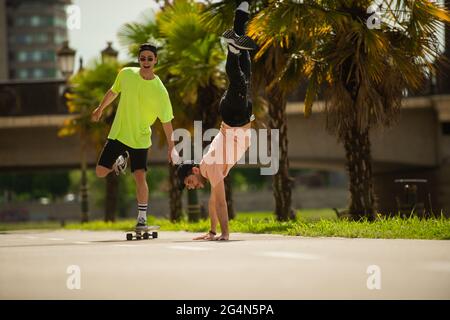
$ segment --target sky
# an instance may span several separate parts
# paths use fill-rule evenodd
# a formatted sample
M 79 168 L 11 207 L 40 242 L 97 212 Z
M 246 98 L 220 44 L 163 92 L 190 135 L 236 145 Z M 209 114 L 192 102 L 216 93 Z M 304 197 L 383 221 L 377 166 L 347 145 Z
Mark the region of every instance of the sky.
M 79 10 L 79 30 L 77 23 L 77 13 L 72 14 L 73 27 L 68 30 L 69 46 L 76 50 L 76 63 L 75 70 L 78 70 L 78 60 L 81 55 L 85 65 L 90 61 L 100 56 L 100 51 L 107 47 L 107 41 L 113 41 L 113 48 L 119 51 L 119 60 L 125 60 L 127 57 L 127 49 L 119 45 L 117 34 L 120 27 L 124 24 L 130 22 L 139 21 L 143 13 L 147 15 L 158 8 L 154 0 L 149 0 L 72 0 L 72 4 L 78 6 Z

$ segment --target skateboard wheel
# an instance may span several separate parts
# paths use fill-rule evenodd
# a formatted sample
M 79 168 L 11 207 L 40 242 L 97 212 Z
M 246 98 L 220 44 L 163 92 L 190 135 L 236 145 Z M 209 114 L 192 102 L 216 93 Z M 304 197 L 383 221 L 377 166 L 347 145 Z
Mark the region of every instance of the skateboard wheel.
M 150 233 L 146 232 L 143 234 L 143 238 L 145 239 L 149 239 L 149 234 Z
M 152 232 L 152 238 L 155 238 L 153 239 L 158 238 L 158 233 L 156 232 Z
M 133 236 L 131 233 L 127 233 L 126 235 L 126 239 L 129 241 L 132 240 Z

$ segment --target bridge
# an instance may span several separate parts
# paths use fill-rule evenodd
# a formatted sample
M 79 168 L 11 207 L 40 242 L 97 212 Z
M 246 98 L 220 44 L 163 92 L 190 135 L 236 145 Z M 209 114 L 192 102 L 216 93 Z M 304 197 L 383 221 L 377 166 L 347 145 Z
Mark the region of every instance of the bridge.
M 402 111 L 397 123 L 390 128 L 372 130 L 371 136 L 373 167 L 376 191 L 380 198 L 389 198 L 392 204 L 392 196 L 395 186 L 392 182 L 397 178 L 426 178 L 429 182 L 430 192 L 437 207 L 450 211 L 450 95 L 429 95 L 404 99 Z M 65 120 L 72 116 L 67 113 L 63 97 L 65 83 L 59 79 L 54 81 L 12 82 L 0 83 L 0 171 L 15 171 L 57 168 L 80 168 L 80 139 L 77 135 L 63 138 L 58 137 L 57 133 Z M 345 170 L 345 154 L 342 144 L 338 143 L 336 138 L 327 133 L 323 102 L 317 102 L 310 118 L 304 118 L 302 102 L 289 102 L 287 109 L 290 165 L 294 168 L 314 168 L 328 170 Z M 149 165 L 167 164 L 166 148 L 158 145 L 159 138 L 154 134 L 152 147 L 149 152 Z M 89 166 L 94 166 L 98 157 L 98 151 L 91 147 L 87 151 L 87 159 Z

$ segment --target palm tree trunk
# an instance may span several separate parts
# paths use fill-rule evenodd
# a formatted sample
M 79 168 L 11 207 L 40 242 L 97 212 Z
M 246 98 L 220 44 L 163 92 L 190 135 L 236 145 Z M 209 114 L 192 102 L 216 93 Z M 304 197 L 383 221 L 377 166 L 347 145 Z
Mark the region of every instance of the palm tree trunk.
M 81 223 L 85 223 L 89 221 L 89 217 L 88 210 L 89 212 L 88 199 L 87 175 L 87 166 L 86 153 L 87 145 L 85 137 L 81 134 L 81 184 L 80 188 L 81 200 Z
M 81 176 L 81 184 L 80 188 L 81 198 L 81 223 L 85 223 L 89 221 L 89 216 L 88 212 L 89 212 L 88 200 L 87 173 L 86 162 L 85 159 L 82 163 Z
M 273 176 L 273 187 L 275 202 L 275 213 L 279 221 L 286 221 L 293 218 L 294 214 L 291 206 L 292 202 L 292 184 L 293 180 L 289 175 L 288 144 L 287 126 L 286 107 L 287 102 L 281 90 L 276 85 L 268 92 L 269 112 L 270 117 L 269 124 L 270 128 L 279 130 L 280 153 L 279 164 L 279 171 Z
M 169 192 L 170 202 L 170 220 L 174 222 L 180 220 L 182 215 L 182 203 L 181 198 L 182 192 L 178 188 L 177 178 L 176 173 L 176 167 L 170 164 L 169 165 L 169 178 L 170 188 Z
M 354 126 L 348 130 L 344 137 L 344 145 L 346 154 L 347 168 L 349 176 L 350 200 L 349 214 L 352 218 L 357 220 L 366 217 L 371 221 L 375 219 L 376 205 L 376 200 L 372 180 L 371 148 L 369 137 L 369 128 L 361 132 Z
M 195 222 L 199 221 L 201 212 L 200 211 L 200 207 L 197 190 L 187 190 L 188 206 L 188 221 L 191 222 Z
M 450 94 L 450 80 L 449 69 L 448 64 L 446 64 L 444 59 L 450 59 L 450 24 L 445 24 L 444 29 L 445 27 L 445 47 L 442 58 L 442 66 L 437 67 L 437 86 L 438 84 L 437 93 L 440 94 Z M 450 12 L 450 0 L 444 1 L 445 7 Z M 431 92 L 434 93 L 436 92 Z
M 114 222 L 116 217 L 117 206 L 118 190 L 118 177 L 113 173 L 111 173 L 107 175 L 106 180 L 106 187 L 105 220 L 106 222 L 110 222 L 108 221 Z

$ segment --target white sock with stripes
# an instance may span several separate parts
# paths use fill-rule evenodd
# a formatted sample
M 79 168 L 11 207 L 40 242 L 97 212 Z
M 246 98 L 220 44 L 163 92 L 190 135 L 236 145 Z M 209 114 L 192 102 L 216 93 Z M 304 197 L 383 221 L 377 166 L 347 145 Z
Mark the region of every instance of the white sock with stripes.
M 147 210 L 148 204 L 142 204 L 138 203 L 138 217 L 137 219 L 138 223 L 146 223 L 147 219 Z

